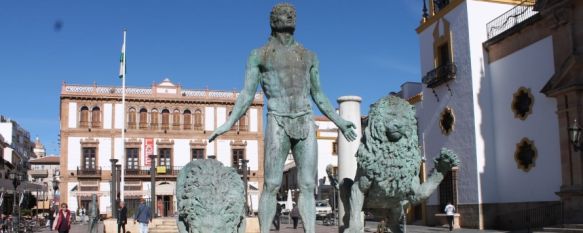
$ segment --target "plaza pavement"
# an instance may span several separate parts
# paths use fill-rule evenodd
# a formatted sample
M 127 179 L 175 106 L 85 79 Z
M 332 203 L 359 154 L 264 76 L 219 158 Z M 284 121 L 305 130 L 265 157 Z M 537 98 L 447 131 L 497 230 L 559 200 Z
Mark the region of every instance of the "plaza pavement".
M 434 227 L 416 226 L 410 225 L 406 227 L 408 233 L 420 233 L 443 232 L 450 232 L 446 227 Z M 271 232 L 276 233 L 303 233 L 303 227 L 300 222 L 297 229 L 293 229 L 293 224 L 281 224 L 280 231 L 276 231 L 272 226 Z M 323 226 L 319 220 L 316 229 L 316 233 L 338 233 L 338 228 L 335 226 Z M 74 224 L 69 232 L 70 233 L 88 233 L 88 224 Z M 486 233 L 500 233 L 504 231 L 483 230 L 467 229 L 457 229 L 452 232 L 459 233 L 477 233 L 481 232 Z M 368 232 L 375 232 L 377 224 L 376 222 L 367 222 L 365 229 L 365 233 Z M 50 231 L 45 227 L 40 233 L 56 233 L 56 231 Z M 98 229 L 98 233 L 103 233 L 103 225 L 101 222 Z

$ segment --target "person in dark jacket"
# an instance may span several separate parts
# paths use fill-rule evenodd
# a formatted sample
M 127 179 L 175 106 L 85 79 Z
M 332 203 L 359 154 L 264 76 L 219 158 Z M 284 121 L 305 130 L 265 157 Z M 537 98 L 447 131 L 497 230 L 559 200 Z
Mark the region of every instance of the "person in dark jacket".
M 56 207 L 54 204 L 50 207 L 49 212 L 49 214 L 47 218 L 48 218 L 49 222 L 49 229 L 53 229 L 51 228 L 53 227 L 56 213 Z
M 126 231 L 125 227 L 127 223 L 127 209 L 124 202 L 122 202 L 124 201 L 120 202 L 120 207 L 118 210 L 117 222 L 118 226 L 118 231 L 116 232 L 120 233 L 120 230 L 121 229 L 123 229 L 123 231 L 121 231 L 121 233 L 125 233 Z
M 296 204 L 293 204 L 293 207 L 291 211 L 290 215 L 293 221 L 293 229 L 297 229 L 297 227 L 300 216 L 299 210 Z
M 278 232 L 280 229 L 280 220 L 282 208 L 282 205 L 278 204 L 276 204 L 276 209 L 275 216 L 273 220 L 273 224 Z

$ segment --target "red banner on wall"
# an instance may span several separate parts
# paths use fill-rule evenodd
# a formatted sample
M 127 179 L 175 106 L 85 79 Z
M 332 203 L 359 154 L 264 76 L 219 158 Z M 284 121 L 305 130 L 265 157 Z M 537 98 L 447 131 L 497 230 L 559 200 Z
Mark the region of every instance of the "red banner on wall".
M 151 138 L 147 138 L 145 139 L 144 150 L 144 162 L 145 160 L 144 166 L 151 166 L 151 164 L 150 155 L 154 154 L 154 140 Z

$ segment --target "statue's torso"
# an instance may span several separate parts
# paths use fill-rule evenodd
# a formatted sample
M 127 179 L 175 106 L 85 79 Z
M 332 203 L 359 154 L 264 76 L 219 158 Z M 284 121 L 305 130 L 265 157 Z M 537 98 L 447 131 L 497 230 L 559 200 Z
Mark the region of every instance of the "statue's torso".
M 273 39 L 263 47 L 259 49 L 260 62 L 261 84 L 264 92 L 267 98 L 267 103 L 268 111 L 286 115 L 287 114 L 295 114 L 303 112 L 309 112 L 311 109 L 309 98 L 310 92 L 310 69 L 312 68 L 314 61 L 312 53 L 296 43 L 292 45 L 286 46 L 279 43 Z

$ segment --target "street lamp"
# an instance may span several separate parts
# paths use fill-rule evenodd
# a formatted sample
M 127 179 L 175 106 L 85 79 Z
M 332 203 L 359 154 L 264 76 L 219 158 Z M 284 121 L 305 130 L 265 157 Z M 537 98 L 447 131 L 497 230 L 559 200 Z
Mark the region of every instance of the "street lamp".
M 21 175 L 18 171 L 14 171 L 10 173 L 9 174 L 9 178 L 12 179 L 12 183 L 14 188 L 13 199 L 13 208 L 12 212 L 13 220 L 13 229 L 18 229 L 19 223 L 19 215 L 16 214 L 16 211 L 19 210 L 17 203 L 17 188 L 20 184 Z
M 248 198 L 248 173 L 249 173 L 247 165 L 249 161 L 250 160 L 240 159 L 240 174 L 242 174 L 245 187 L 244 191 L 245 195 L 245 201 L 246 215 L 249 211 Z
M 581 139 L 581 134 L 582 130 L 580 126 L 578 124 L 576 118 L 573 122 L 573 123 L 568 129 L 569 140 L 570 142 L 573 146 L 575 152 L 576 152 L 583 149 L 583 147 Z
M 156 175 L 155 164 L 156 166 L 155 160 L 157 157 L 157 155 L 151 154 L 153 155 L 149 155 L 150 159 L 150 163 L 151 165 L 150 170 L 151 182 L 150 186 L 151 192 L 150 206 L 151 210 L 151 215 L 153 219 L 155 216 L 155 205 L 156 201 L 155 190 L 155 183 Z

